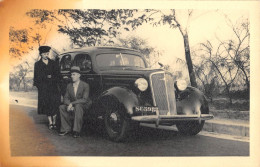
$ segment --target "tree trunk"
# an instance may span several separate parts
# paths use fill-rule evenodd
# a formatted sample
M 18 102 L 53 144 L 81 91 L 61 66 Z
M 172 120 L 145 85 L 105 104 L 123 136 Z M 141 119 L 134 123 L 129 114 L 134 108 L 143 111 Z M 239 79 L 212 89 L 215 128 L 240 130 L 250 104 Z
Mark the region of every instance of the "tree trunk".
M 226 86 L 227 93 L 229 98 L 229 103 L 231 106 L 232 102 L 232 98 L 229 90 L 230 88 L 230 86 Z
M 246 75 L 246 80 L 247 90 L 250 94 L 250 82 L 247 76 Z
M 228 89 L 230 89 L 230 85 L 228 84 L 224 78 L 224 77 L 221 73 L 219 69 L 215 63 L 211 60 L 209 60 L 213 65 L 214 66 L 221 77 L 221 78 L 225 85 L 226 89 L 229 99 L 229 103 L 232 104 L 232 98 L 230 94 L 230 90 Z
M 250 92 L 250 83 L 247 75 L 244 69 L 241 68 L 241 69 L 245 76 L 245 80 L 247 87 L 248 92 Z
M 17 84 L 18 90 L 19 92 L 20 90 L 21 82 L 19 80 L 18 86 Z
M 27 88 L 25 79 L 23 80 L 24 86 L 24 91 L 27 92 Z
M 23 80 L 23 78 L 19 79 L 18 83 L 17 87 L 18 85 L 18 91 L 20 91 L 22 82 Z
M 195 74 L 193 70 L 193 65 L 190 54 L 190 49 L 189 44 L 188 35 L 186 32 L 183 36 L 184 42 L 185 52 L 185 56 L 188 68 L 189 75 L 191 84 L 191 86 L 196 87 L 197 87 L 196 79 Z

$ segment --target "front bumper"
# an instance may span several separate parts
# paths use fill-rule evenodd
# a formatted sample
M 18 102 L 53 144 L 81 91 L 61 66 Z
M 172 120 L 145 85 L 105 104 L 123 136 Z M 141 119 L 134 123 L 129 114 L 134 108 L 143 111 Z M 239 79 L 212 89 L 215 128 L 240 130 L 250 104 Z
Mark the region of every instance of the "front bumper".
M 136 121 L 144 123 L 154 123 L 158 126 L 160 123 L 169 122 L 185 121 L 198 120 L 198 121 L 205 120 L 213 119 L 215 117 L 211 114 L 203 114 L 197 115 L 199 114 L 193 115 L 160 115 L 156 114 L 158 115 L 153 115 L 137 116 L 133 116 L 131 119 L 134 121 Z

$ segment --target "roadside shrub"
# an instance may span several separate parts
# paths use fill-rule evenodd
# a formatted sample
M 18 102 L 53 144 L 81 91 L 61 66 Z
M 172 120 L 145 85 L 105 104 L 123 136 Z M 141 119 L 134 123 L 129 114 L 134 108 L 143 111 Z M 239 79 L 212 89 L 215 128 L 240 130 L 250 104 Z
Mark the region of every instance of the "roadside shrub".
M 249 101 L 250 94 L 248 90 L 238 90 L 236 91 L 231 91 L 230 93 L 232 98 L 235 99 L 248 99 Z

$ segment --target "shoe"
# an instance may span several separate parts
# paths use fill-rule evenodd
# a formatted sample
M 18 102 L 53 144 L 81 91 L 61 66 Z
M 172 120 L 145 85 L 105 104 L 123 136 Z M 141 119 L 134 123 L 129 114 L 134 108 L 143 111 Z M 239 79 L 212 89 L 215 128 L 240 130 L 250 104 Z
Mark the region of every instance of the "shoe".
M 53 124 L 49 124 L 49 130 L 53 130 L 54 129 Z
M 53 124 L 53 129 L 56 130 L 57 130 L 57 128 L 56 124 Z
M 70 134 L 70 132 L 68 131 L 64 131 L 66 132 L 61 132 L 60 131 L 59 136 L 64 136 Z
M 74 132 L 73 138 L 74 137 L 75 138 L 79 138 L 80 137 L 80 133 L 78 132 Z

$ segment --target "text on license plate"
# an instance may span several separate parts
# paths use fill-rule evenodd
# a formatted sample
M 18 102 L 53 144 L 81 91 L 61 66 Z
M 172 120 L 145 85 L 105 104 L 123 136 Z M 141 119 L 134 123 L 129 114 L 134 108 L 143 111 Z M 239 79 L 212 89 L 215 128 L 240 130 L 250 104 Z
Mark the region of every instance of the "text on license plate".
M 159 110 L 158 107 L 149 107 L 141 106 L 137 106 L 136 108 L 135 106 L 135 111 L 140 112 L 150 112 L 155 113 Z

